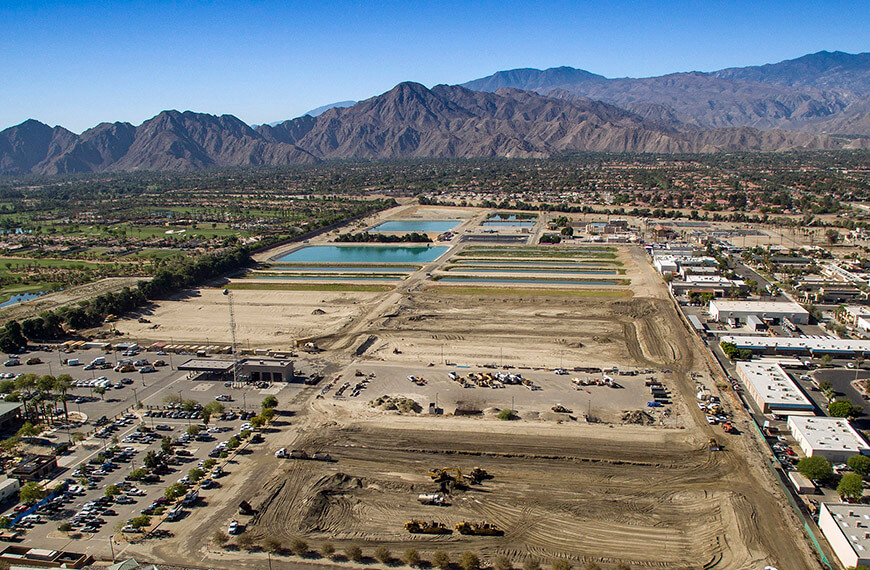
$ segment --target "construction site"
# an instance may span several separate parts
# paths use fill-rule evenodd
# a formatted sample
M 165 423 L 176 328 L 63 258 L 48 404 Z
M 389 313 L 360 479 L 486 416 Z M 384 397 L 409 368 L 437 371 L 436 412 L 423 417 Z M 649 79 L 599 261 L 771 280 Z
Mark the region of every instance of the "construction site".
M 221 490 L 197 516 L 173 524 L 174 538 L 131 545 L 128 550 L 180 565 L 263 567 L 258 555 L 214 544 L 213 534 L 235 519 L 255 541 L 304 539 L 312 548 L 328 541 L 339 550 L 353 544 L 367 550 L 383 545 L 397 553 L 414 546 L 426 557 L 440 549 L 455 557 L 469 549 L 489 562 L 502 555 L 514 561 L 564 559 L 577 566 L 592 560 L 604 567 L 707 569 L 819 568 L 781 490 L 765 465 L 744 413 L 678 314 L 664 284 L 639 246 L 625 245 L 603 250 L 521 248 L 474 250 L 458 239 L 393 286 L 380 290 L 256 290 L 234 290 L 234 329 L 240 347 L 316 347 L 316 354 L 299 353 L 300 364 L 317 361 L 324 378 L 279 406 L 288 417 L 266 433 L 266 446 L 240 456 Z M 220 288 L 204 289 L 186 298 L 159 304 L 150 317 L 165 337 L 232 343 L 229 320 L 213 316 L 227 308 Z M 558 263 L 569 268 L 578 261 L 617 272 L 607 283 L 558 281 L 546 268 L 537 282 L 468 278 L 459 283 L 439 279 L 457 259 L 491 264 L 496 274 L 521 264 L 526 271 Z M 715 396 L 732 429 L 710 425 L 693 401 L 701 388 Z M 133 321 L 116 324 L 131 337 L 153 340 Z M 462 229 L 490 213 L 463 209 Z M 426 219 L 426 210 L 418 208 L 395 216 Z

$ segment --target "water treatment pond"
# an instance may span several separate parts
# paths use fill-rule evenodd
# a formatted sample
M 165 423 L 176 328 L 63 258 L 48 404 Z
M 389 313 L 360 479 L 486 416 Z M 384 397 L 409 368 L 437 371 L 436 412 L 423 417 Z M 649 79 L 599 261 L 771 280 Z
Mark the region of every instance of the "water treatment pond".
M 294 251 L 275 260 L 277 262 L 301 262 L 344 263 L 355 262 L 375 264 L 382 263 L 427 263 L 435 260 L 449 249 L 444 246 L 390 246 L 366 245 L 364 246 L 308 246 Z
M 472 277 L 468 278 L 454 277 L 445 277 L 438 280 L 441 282 L 476 283 L 522 283 L 541 284 L 545 285 L 550 284 L 575 285 L 594 285 L 609 286 L 616 285 L 617 281 L 605 280 L 558 280 L 540 279 L 484 278 Z
M 399 232 L 403 233 L 418 232 L 444 232 L 452 229 L 459 225 L 460 221 L 442 220 L 409 220 L 405 221 L 399 220 L 393 221 L 386 221 L 373 228 L 369 231 L 376 232 Z
M 573 269 L 551 268 L 522 268 L 512 267 L 502 268 L 480 267 L 464 267 L 460 266 L 451 266 L 452 272 L 461 273 L 521 273 L 544 274 L 576 274 L 599 275 L 617 275 L 617 270 L 595 270 Z
M 4 307 L 8 306 L 24 301 L 39 297 L 43 293 L 22 293 L 20 294 L 16 294 L 11 296 L 6 302 L 0 303 L 0 307 Z

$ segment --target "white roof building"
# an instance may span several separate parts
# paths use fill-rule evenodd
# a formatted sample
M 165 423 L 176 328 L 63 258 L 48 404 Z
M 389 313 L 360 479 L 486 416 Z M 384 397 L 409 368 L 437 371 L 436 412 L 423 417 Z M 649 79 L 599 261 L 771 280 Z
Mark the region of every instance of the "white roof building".
M 739 301 L 711 300 L 709 306 L 709 312 L 712 318 L 720 322 L 733 318 L 745 321 L 751 314 L 763 319 L 780 319 L 787 318 L 796 324 L 807 324 L 809 320 L 809 312 L 795 302 Z
M 843 567 L 854 567 L 860 565 L 870 565 L 870 505 L 842 503 L 823 503 L 820 508 L 819 515 L 819 527 L 825 536 Z
M 859 454 L 870 455 L 870 447 L 864 439 L 851 425 L 845 418 L 822 417 L 789 416 L 787 423 L 790 430 L 806 456 L 820 456 L 834 463 L 843 463 L 851 456 Z
M 783 369 L 779 364 L 751 362 L 737 362 L 736 370 L 737 374 L 745 383 L 747 390 L 763 413 L 781 414 L 810 415 L 814 414 L 815 407 L 799 387 Z
M 866 341 L 817 336 L 785 337 L 755 336 L 723 336 L 720 341 L 733 344 L 739 348 L 743 348 L 758 352 L 793 355 L 797 354 L 820 355 L 829 354 L 839 356 L 853 357 L 859 355 L 870 355 L 870 341 Z

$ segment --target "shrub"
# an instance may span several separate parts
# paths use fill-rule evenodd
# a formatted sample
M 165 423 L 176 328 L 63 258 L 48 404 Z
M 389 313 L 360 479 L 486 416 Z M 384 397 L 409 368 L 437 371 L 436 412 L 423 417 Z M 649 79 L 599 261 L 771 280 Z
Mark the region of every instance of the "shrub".
M 387 564 L 392 560 L 392 555 L 391 551 L 387 548 L 383 546 L 380 546 L 375 549 L 374 554 L 375 558 L 382 563 Z
M 326 558 L 330 558 L 335 554 L 335 549 L 332 544 L 327 542 L 322 544 L 320 548 L 320 554 Z
M 413 548 L 408 548 L 405 552 L 403 556 L 403 561 L 406 565 L 410 566 L 414 566 L 419 565 L 422 560 L 421 556 L 417 550 Z
M 57 530 L 61 532 L 66 533 L 72 530 L 72 526 L 70 522 L 68 521 L 62 521 L 57 524 Z
M 510 559 L 503 555 L 498 557 L 493 561 L 493 566 L 495 570 L 512 570 L 513 565 Z
M 253 549 L 255 541 L 253 537 L 249 533 L 244 533 L 239 535 L 236 540 L 239 547 L 248 550 Z
M 262 541 L 263 549 L 271 553 L 275 553 L 281 550 L 282 545 L 280 541 L 274 537 L 268 537 Z
M 355 545 L 350 545 L 344 549 L 344 553 L 348 559 L 355 562 L 359 562 L 363 558 L 363 554 L 362 550 L 359 546 Z
M 506 408 L 501 409 L 497 416 L 499 419 L 507 421 L 516 419 L 517 417 L 513 410 Z
M 523 570 L 540 570 L 541 566 L 539 561 L 535 558 L 531 558 L 524 561 L 523 566 Z
M 290 546 L 290 550 L 293 554 L 301 557 L 308 555 L 309 547 L 306 541 L 296 538 L 291 542 Z
M 561 559 L 554 559 L 551 565 L 552 570 L 571 570 L 571 564 L 567 560 Z
M 228 535 L 222 531 L 218 530 L 213 535 L 213 540 L 217 545 L 222 546 L 226 545 L 229 539 Z
M 596 563 L 592 561 L 589 561 L 584 564 L 583 569 L 584 570 L 601 570 L 601 566 Z
M 463 570 L 480 570 L 480 559 L 474 552 L 466 551 L 460 556 L 459 565 Z
M 444 570 L 450 567 L 450 559 L 448 554 L 444 551 L 438 550 L 433 554 L 432 561 L 433 565 L 440 569 Z

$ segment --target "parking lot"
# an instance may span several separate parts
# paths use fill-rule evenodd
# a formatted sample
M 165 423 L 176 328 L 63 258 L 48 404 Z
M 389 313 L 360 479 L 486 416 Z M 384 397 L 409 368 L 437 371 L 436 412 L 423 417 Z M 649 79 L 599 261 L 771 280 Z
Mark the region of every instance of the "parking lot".
M 69 441 L 73 433 L 85 433 L 89 437 L 69 453 L 58 457 L 58 469 L 45 487 L 49 489 L 62 482 L 69 484 L 69 490 L 42 508 L 37 521 L 20 525 L 25 544 L 87 552 L 104 551 L 112 535 L 136 537 L 138 533 L 118 533 L 127 521 L 145 513 L 154 513 L 169 486 L 185 478 L 189 472 L 209 459 L 224 463 L 220 450 L 234 436 L 239 434 L 247 420 L 260 410 L 262 400 L 269 395 L 275 395 L 280 402 L 289 403 L 305 386 L 301 383 L 234 386 L 230 383 L 211 380 L 193 381 L 190 374 L 176 369 L 188 357 L 177 355 L 159 355 L 141 352 L 135 359 L 166 360 L 167 365 L 154 367 L 155 372 L 139 373 L 122 372 L 113 368 L 120 355 L 107 355 L 97 349 L 62 355 L 36 352 L 21 355 L 21 363 L 38 356 L 43 362 L 7 367 L 2 371 L 17 374 L 71 374 L 75 386 L 68 395 L 68 407 L 73 420 L 80 411 L 82 421 L 55 429 L 42 436 L 54 443 Z M 143 467 L 148 453 L 160 454 L 164 435 L 172 438 L 172 453 L 166 455 L 167 466 L 145 480 L 130 480 L 132 472 Z M 179 511 L 180 519 L 189 515 L 190 509 L 207 503 L 209 495 L 219 491 L 222 477 L 210 470 L 203 479 L 210 479 L 193 504 Z M 220 399 L 226 413 L 212 416 L 207 426 L 203 424 L 200 411 L 193 409 Z M 110 367 L 84 368 L 93 360 L 104 355 Z M 106 487 L 118 486 L 122 492 L 119 499 L 106 499 Z M 2 514 L 11 518 L 15 515 L 16 502 L 8 501 L 2 508 Z M 71 532 L 61 532 L 57 527 L 64 520 L 73 524 Z M 189 427 L 201 425 L 201 433 L 193 437 L 186 435 Z M 76 366 L 65 365 L 62 360 L 76 357 L 80 364 Z M 166 522 L 160 532 L 171 531 L 172 522 Z M 102 384 L 106 392 L 100 396 L 95 389 Z

